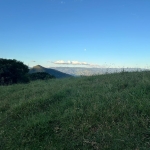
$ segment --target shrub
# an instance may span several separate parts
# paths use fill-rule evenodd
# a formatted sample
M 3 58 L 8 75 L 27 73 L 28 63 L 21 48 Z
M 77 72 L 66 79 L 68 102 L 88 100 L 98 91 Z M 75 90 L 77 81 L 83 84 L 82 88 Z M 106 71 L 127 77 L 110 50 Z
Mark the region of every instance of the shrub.
M 55 76 L 48 74 L 50 73 L 42 72 L 39 72 L 30 74 L 29 75 L 30 80 L 43 80 L 55 78 Z

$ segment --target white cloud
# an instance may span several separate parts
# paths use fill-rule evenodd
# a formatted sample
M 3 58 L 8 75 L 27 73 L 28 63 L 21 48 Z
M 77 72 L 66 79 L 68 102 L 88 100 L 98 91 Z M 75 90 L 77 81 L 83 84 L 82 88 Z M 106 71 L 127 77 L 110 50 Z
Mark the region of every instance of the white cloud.
M 75 65 L 81 65 L 81 62 L 75 61 L 70 62 Z
M 56 64 L 68 64 L 68 63 L 62 60 L 59 60 L 52 63 Z
M 103 67 L 97 64 L 90 64 L 91 67 L 96 68 L 101 68 Z
M 66 62 L 69 64 L 71 64 L 71 61 L 69 60 Z
M 57 60 L 57 61 L 51 63 L 62 65 L 76 65 L 87 66 L 91 68 L 105 68 L 105 66 L 96 64 L 92 64 L 91 62 L 91 64 L 86 62 L 72 61 L 68 60 L 68 61 L 61 60 Z
M 69 61 L 59 60 L 51 63 L 58 64 L 62 64 L 75 65 L 90 65 L 90 64 L 86 62 L 73 61 L 67 60 Z

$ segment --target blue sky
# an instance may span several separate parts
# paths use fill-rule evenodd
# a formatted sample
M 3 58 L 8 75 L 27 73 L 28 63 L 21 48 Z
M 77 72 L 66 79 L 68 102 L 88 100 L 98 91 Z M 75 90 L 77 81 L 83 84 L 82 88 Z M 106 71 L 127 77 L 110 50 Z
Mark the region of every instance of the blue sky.
M 39 64 L 46 67 L 59 66 L 66 66 L 70 67 L 74 66 L 89 67 L 137 67 L 150 68 L 150 0 L 0 0 L 0 58 L 16 59 L 21 61 L 30 66 L 33 66 Z

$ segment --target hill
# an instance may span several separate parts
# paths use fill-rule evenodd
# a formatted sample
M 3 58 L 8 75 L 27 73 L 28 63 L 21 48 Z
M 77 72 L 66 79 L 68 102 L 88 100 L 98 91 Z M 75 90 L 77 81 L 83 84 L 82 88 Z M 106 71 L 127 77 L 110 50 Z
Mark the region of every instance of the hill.
M 43 81 L 35 81 L 28 84 L 19 84 L 8 86 L 0 86 L 0 150 L 7 150 L 55 150 L 115 150 L 129 149 L 138 150 L 148 150 L 150 146 L 150 72 L 146 71 L 144 72 L 126 72 L 102 75 L 95 76 L 74 78 L 54 79 Z
M 57 78 L 62 78 L 69 77 L 73 77 L 71 75 L 64 73 L 54 69 L 46 68 L 43 67 L 39 65 L 36 66 L 35 65 L 32 69 L 31 67 L 29 72 L 31 73 L 40 72 L 46 72 L 56 77 Z

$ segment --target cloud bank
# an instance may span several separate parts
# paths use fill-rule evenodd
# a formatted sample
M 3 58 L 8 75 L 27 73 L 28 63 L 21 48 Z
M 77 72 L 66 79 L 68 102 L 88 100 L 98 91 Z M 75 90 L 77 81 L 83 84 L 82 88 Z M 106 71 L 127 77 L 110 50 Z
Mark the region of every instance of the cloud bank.
M 69 64 L 74 65 L 91 65 L 86 62 L 72 61 L 67 60 L 69 61 L 59 60 L 51 63 L 58 64 L 66 64 L 71 65 Z
M 101 66 L 96 64 L 92 64 L 85 62 L 73 61 L 67 60 L 69 61 L 59 60 L 51 63 L 55 64 L 59 64 L 62 65 L 60 64 L 64 65 L 62 64 L 67 65 L 82 65 L 86 66 L 99 68 L 103 66 Z

